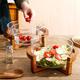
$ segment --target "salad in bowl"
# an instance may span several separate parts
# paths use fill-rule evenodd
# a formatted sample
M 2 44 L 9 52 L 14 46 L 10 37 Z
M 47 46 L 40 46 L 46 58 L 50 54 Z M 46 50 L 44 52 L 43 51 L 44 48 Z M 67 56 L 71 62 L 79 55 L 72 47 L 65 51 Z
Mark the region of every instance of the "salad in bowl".
M 50 43 L 45 46 L 40 48 L 39 46 L 39 48 L 35 48 L 34 50 L 34 54 L 36 57 L 36 62 L 38 66 L 44 67 L 55 68 L 59 68 L 65 66 L 67 59 L 71 53 L 73 48 L 72 43 L 71 41 L 67 39 L 66 41 L 64 38 L 61 38 L 57 37 L 59 38 L 54 38 L 54 39 L 50 41 L 50 39 L 49 37 L 49 42 L 47 43 Z

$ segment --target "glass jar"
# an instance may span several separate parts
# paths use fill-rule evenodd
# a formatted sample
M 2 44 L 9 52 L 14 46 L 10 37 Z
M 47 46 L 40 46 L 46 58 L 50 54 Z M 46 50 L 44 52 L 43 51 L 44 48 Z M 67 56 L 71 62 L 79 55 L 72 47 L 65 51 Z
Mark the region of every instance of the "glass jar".
M 13 62 L 13 55 L 12 57 L 13 51 L 13 47 L 10 42 L 10 41 L 6 43 L 6 55 L 5 60 L 6 58 L 6 64 L 12 64 Z
M 2 60 L 2 63 L 3 62 L 7 64 L 11 64 L 12 62 L 12 60 L 13 48 L 10 42 L 10 40 L 9 40 L 2 35 L 0 35 L 0 53 L 1 55 L 0 60 Z M 1 36 L 2 36 L 2 37 L 1 38 Z M 1 62 L 1 61 L 0 61 L 0 62 Z
M 0 63 L 3 63 L 5 61 L 6 49 L 6 43 L 9 41 L 2 35 L 0 35 Z
M 13 46 L 13 49 L 15 49 L 19 48 L 19 40 L 17 36 L 16 36 L 19 32 L 19 26 L 17 21 L 12 21 L 8 23 L 7 26 L 8 27 L 7 30 L 8 35 L 11 36 L 11 42 Z

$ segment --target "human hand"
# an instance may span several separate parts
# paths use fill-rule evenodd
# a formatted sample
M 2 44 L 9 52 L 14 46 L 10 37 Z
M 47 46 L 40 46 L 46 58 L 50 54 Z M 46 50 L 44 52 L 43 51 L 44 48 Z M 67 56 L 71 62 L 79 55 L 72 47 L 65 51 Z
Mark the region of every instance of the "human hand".
M 30 22 L 32 17 L 32 10 L 29 4 L 25 1 L 21 4 L 21 7 L 24 17 L 26 21 L 26 22 Z

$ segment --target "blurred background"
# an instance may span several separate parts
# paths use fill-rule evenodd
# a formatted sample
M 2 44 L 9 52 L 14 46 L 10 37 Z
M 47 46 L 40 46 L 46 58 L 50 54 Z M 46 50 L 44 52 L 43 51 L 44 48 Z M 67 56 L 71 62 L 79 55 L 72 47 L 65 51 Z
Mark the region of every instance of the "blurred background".
M 21 26 L 28 26 L 33 27 L 37 25 L 45 25 L 45 28 L 46 26 L 49 30 L 50 35 L 55 35 L 53 34 L 62 35 L 80 35 L 80 0 L 30 0 L 32 8 L 33 8 L 35 12 L 35 16 L 34 16 L 31 24 L 28 24 L 24 25 L 25 23 L 25 19 L 24 21 L 23 15 L 20 14 L 22 14 L 20 10 L 18 13 L 19 14 L 18 17 L 20 19 L 18 19 L 20 23 Z M 8 0 L 9 3 L 14 3 L 14 1 L 12 0 Z

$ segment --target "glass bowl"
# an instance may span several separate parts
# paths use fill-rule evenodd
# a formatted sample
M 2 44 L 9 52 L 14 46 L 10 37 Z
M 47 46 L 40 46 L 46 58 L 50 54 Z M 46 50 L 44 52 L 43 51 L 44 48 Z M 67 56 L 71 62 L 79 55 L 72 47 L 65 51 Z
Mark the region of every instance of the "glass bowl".
M 24 46 L 27 46 L 31 45 L 31 39 L 32 37 L 30 32 L 28 31 L 24 32 L 20 32 L 15 35 L 14 34 L 14 38 L 16 45 L 22 46 L 26 47 Z
M 29 30 L 23 29 L 19 29 L 19 25 L 17 21 L 12 21 L 7 24 L 8 30 L 8 34 L 11 35 L 11 36 L 13 40 L 12 39 L 13 48 L 16 49 L 22 46 L 26 46 L 30 45 L 31 39 L 31 34 Z
M 37 66 L 45 67 L 50 68 L 57 68 L 64 67 L 66 63 L 67 59 L 72 52 L 73 48 L 73 43 L 69 38 L 64 36 L 59 36 L 55 35 L 51 37 L 42 36 L 38 38 L 45 40 L 43 41 L 44 43 L 43 42 L 44 46 L 41 46 L 40 42 L 32 44 L 33 48 L 32 49 L 32 54 L 33 52 L 36 57 L 36 60 Z M 40 38 L 43 37 L 45 38 Z

